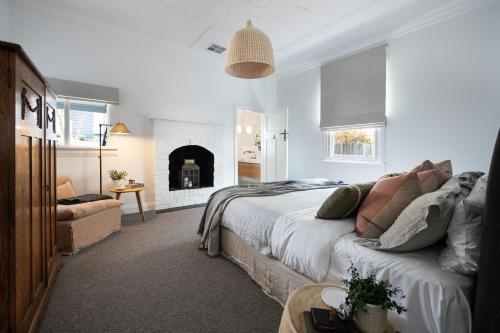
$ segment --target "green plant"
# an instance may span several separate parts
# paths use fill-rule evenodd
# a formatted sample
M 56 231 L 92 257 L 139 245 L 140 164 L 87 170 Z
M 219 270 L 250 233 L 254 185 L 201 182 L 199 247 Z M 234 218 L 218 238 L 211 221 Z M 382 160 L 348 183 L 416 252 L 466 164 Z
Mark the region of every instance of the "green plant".
M 374 272 L 365 277 L 362 276 L 352 262 L 351 263 L 348 271 L 351 275 L 351 280 L 345 279 L 343 281 L 348 289 L 348 298 L 352 305 L 352 309 L 354 313 L 364 311 L 366 311 L 366 305 L 369 304 L 379 306 L 383 309 L 392 310 L 396 310 L 399 314 L 408 310 L 392 298 L 399 296 L 402 299 L 406 298 L 399 287 L 393 287 L 391 283 L 387 280 L 378 281 Z
M 115 170 L 114 169 L 108 171 L 110 177 L 113 181 L 118 180 L 125 179 L 126 175 L 127 177 L 127 172 L 122 170 L 123 171 Z
M 335 132 L 335 143 L 342 144 L 355 144 L 353 143 L 362 144 L 372 144 L 373 142 L 372 137 L 362 130 L 340 130 Z

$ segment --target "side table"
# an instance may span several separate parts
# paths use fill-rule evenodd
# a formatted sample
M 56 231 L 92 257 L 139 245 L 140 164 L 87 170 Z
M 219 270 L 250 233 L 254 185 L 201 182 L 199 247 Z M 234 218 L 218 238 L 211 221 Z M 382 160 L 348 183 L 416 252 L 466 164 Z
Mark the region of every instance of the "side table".
M 135 188 L 115 189 L 110 190 L 110 192 L 112 192 L 116 194 L 116 199 L 119 200 L 122 193 L 135 193 L 139 210 L 142 217 L 142 220 L 145 221 L 145 217 L 142 205 L 140 194 L 140 192 L 144 190 L 146 188 L 142 187 L 135 187 Z
M 342 288 L 341 286 L 329 284 L 310 284 L 296 289 L 289 297 L 283 311 L 279 329 L 279 333 L 302 333 L 307 332 L 307 324 L 304 315 L 304 311 L 309 311 L 313 307 L 317 308 L 330 309 L 322 300 L 321 293 L 324 288 L 329 287 L 337 287 Z M 396 333 L 396 331 L 389 321 L 389 326 L 386 331 L 386 333 Z

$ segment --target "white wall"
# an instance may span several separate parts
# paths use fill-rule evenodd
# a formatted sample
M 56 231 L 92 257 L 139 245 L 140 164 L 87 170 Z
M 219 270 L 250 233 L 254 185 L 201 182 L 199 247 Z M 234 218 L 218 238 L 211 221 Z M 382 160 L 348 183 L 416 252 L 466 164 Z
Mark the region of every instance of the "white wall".
M 385 130 L 385 165 L 323 162 L 322 134 L 319 129 L 320 105 L 320 69 L 316 68 L 278 81 L 278 107 L 288 107 L 290 120 L 289 169 L 290 178 L 323 177 L 351 182 L 377 179 L 384 172 L 408 170 L 424 159 L 438 160 L 451 159 L 456 172 L 468 170 L 488 170 L 493 146 L 500 124 L 500 39 L 498 35 L 500 28 L 500 4 L 497 3 L 392 40 L 388 40 L 387 81 L 387 126 Z
M 6 41 L 10 41 L 10 2 L 7 0 L 0 0 L 0 40 Z
M 120 91 L 120 104 L 117 111 L 112 114 L 112 121 L 123 121 L 133 133 L 130 137 L 113 137 L 113 143 L 119 150 L 105 153 L 103 170 L 116 168 L 128 170 L 129 176 L 146 183 L 145 202 L 154 203 L 153 133 L 151 117 L 179 120 L 199 120 L 225 124 L 224 169 L 225 186 L 234 183 L 234 104 L 253 105 L 268 109 L 275 105 L 275 97 L 264 92 L 266 87 L 273 84 L 273 79 L 252 83 L 230 77 L 224 73 L 222 58 L 214 60 L 194 51 L 149 39 L 144 36 L 91 22 L 69 13 L 61 13 L 31 4 L 11 3 L 12 18 L 11 35 L 13 41 L 22 45 L 26 51 L 45 76 L 117 87 Z M 98 190 L 98 160 L 95 152 L 69 152 L 61 151 L 58 160 L 58 173 L 70 175 L 75 178 L 76 185 L 81 192 L 94 192 Z M 135 198 L 123 196 L 126 203 L 126 211 L 136 210 Z M 110 188 L 110 182 L 104 173 L 105 188 Z

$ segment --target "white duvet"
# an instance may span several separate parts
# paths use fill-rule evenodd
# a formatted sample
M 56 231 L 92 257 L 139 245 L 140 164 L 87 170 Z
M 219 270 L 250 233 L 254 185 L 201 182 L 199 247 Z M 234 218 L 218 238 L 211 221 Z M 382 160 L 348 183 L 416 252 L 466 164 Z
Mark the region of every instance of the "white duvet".
M 442 246 L 435 246 L 412 252 L 402 253 L 395 253 L 379 251 L 367 248 L 354 242 L 355 234 L 348 234 L 338 240 L 332 250 L 330 265 L 325 281 L 334 281 L 344 278 L 348 278 L 347 270 L 351 261 L 364 275 L 374 271 L 378 279 L 388 279 L 392 284 L 401 288 L 406 296 L 405 303 L 408 309 L 406 313 L 399 315 L 395 312 L 390 312 L 391 319 L 398 331 L 412 333 L 436 332 L 443 333 L 469 333 L 472 325 L 472 318 L 470 305 L 474 294 L 474 278 L 460 274 L 442 270 L 438 260 Z
M 274 225 L 279 217 L 289 212 L 313 207 L 317 210 L 326 199 L 336 188 L 314 190 L 293 192 L 277 196 L 255 197 L 246 197 L 238 198 L 230 202 L 223 213 L 221 224 L 225 227 L 233 232 L 263 254 L 269 256 L 271 253 L 271 236 Z
M 284 214 L 279 217 L 274 225 L 270 242 L 273 256 L 294 270 L 301 273 L 315 281 L 319 282 L 323 281 L 328 271 L 330 259 L 331 250 L 338 239 L 344 235 L 353 232 L 355 228 L 355 223 L 353 218 L 332 221 L 319 219 L 315 217 L 318 207 L 313 207 Z

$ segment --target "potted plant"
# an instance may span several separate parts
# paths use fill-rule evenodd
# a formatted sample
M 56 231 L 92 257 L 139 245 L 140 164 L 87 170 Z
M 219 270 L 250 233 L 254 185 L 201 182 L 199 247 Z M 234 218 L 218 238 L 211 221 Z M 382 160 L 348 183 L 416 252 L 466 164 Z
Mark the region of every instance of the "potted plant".
M 113 185 L 115 189 L 121 189 L 125 188 L 126 184 L 125 176 L 126 177 L 127 176 L 127 172 L 122 170 L 123 171 L 117 170 L 109 170 L 108 172 L 110 177 L 113 182 Z
M 347 288 L 347 297 L 352 307 L 353 319 L 359 329 L 365 333 L 383 333 L 386 329 L 388 325 L 387 310 L 396 310 L 399 314 L 408 310 L 393 298 L 398 297 L 403 300 L 405 297 L 399 287 L 393 287 L 391 283 L 387 280 L 378 281 L 374 272 L 365 277 L 363 277 L 352 262 L 348 271 L 352 275 L 350 280 L 343 280 Z

